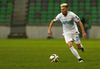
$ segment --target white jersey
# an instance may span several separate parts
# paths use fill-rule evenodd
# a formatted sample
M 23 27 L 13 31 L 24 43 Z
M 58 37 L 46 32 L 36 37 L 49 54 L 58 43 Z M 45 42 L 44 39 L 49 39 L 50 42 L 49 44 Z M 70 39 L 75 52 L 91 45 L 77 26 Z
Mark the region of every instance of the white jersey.
M 80 19 L 77 15 L 70 11 L 67 12 L 69 13 L 65 16 L 61 13 L 58 14 L 54 20 L 55 21 L 60 20 L 62 24 L 63 28 L 63 34 L 74 33 L 79 33 L 78 29 L 77 28 L 76 21 L 77 23 Z

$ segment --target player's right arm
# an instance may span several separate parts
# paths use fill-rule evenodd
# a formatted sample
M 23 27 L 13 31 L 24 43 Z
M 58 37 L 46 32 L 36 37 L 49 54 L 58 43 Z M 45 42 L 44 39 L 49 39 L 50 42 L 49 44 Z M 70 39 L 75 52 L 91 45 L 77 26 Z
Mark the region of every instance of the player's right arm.
M 61 14 L 62 13 L 58 14 L 55 18 L 55 19 L 52 20 L 49 26 L 48 33 L 50 35 L 52 35 L 52 33 L 51 29 L 53 25 L 54 22 L 60 20 Z
M 53 25 L 54 21 L 55 20 L 52 20 L 49 26 L 48 33 L 50 35 L 52 35 L 52 33 L 51 29 Z

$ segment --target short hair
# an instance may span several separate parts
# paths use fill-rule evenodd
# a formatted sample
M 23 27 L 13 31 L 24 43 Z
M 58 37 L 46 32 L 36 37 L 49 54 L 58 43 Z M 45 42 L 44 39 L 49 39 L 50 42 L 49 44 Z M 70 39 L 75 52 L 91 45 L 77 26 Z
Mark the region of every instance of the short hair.
M 61 7 L 65 7 L 68 8 L 68 4 L 67 3 L 63 3 L 59 6 Z

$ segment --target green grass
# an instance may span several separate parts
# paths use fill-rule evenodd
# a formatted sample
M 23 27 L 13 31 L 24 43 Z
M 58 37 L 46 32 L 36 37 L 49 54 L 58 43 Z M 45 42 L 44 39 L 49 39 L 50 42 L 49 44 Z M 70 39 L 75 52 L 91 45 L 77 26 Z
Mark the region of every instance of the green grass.
M 82 58 L 84 59 L 84 62 L 82 63 L 78 63 L 78 61 L 76 57 L 71 53 L 69 48 L 63 39 L 49 39 L 51 40 L 45 39 L 1 39 L 0 42 L 0 69 L 100 69 L 100 40 L 98 39 L 85 40 L 81 40 L 84 47 L 85 47 L 85 51 L 84 53 L 79 50 L 77 50 Z M 52 55 L 53 54 L 57 54 L 59 57 L 59 61 L 55 63 L 51 63 L 49 59 L 50 55 Z M 76 48 L 75 45 L 74 43 L 74 47 Z

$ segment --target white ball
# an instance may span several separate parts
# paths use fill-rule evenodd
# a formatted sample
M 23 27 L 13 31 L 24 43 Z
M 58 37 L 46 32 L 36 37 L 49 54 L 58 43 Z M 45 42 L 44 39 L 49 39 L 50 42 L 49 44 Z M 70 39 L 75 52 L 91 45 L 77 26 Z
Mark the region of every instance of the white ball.
M 57 62 L 59 58 L 58 55 L 54 54 L 53 53 L 50 57 L 50 61 L 53 62 Z

